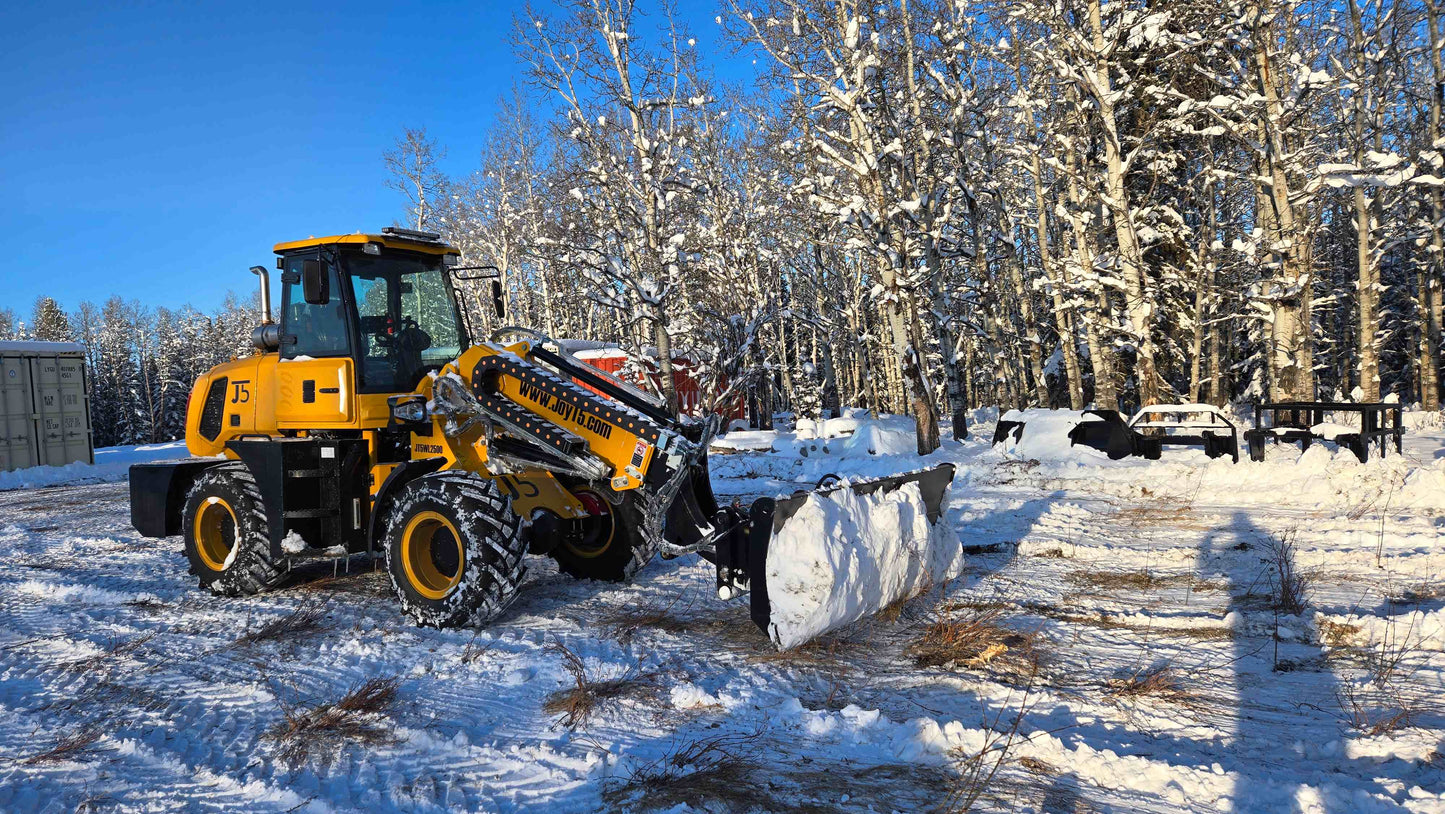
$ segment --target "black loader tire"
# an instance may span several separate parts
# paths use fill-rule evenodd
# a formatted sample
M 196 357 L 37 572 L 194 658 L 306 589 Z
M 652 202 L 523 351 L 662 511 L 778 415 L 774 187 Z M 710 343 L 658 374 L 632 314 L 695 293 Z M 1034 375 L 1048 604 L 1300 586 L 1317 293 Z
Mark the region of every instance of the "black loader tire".
M 190 573 L 199 577 L 200 586 L 222 596 L 253 595 L 277 586 L 287 576 L 284 566 L 272 560 L 264 505 L 259 489 L 248 469 L 242 463 L 225 463 L 206 470 L 198 477 L 187 495 L 182 514 L 185 553 L 190 565 Z
M 385 523 L 385 553 L 387 570 L 404 612 L 418 625 L 441 628 L 484 623 L 498 616 L 517 596 L 525 573 L 524 556 L 527 549 L 520 518 L 511 510 L 510 500 L 493 481 L 467 472 L 445 471 L 420 477 L 402 486 L 390 503 Z
M 560 571 L 575 578 L 617 582 L 628 581 L 654 558 L 658 549 L 657 543 L 647 540 L 642 528 L 642 512 L 634 495 L 626 493 L 619 504 L 607 504 L 611 525 L 611 531 L 605 544 L 585 551 L 561 542 L 551 548 L 549 554 L 557 563 Z M 600 491 L 587 487 L 572 487 L 574 493 L 583 490 Z

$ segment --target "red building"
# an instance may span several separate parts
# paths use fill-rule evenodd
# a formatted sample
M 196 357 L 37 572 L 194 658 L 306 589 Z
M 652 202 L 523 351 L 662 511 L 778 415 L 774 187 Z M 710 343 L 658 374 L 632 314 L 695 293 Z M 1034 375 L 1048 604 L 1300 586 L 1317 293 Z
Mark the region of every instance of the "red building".
M 633 372 L 623 373 L 628 368 L 629 357 L 618 345 L 608 343 L 580 340 L 562 340 L 561 345 L 576 357 L 587 364 L 633 384 L 642 385 L 633 365 Z M 673 368 L 673 378 L 680 413 L 695 415 L 702 410 L 702 387 L 693 374 L 694 366 L 686 355 L 675 353 L 672 360 Z M 641 388 L 649 392 L 661 389 L 655 362 L 650 358 L 642 360 L 648 367 L 647 373 L 653 386 Z M 741 418 L 746 416 L 741 399 L 735 399 L 731 409 L 720 411 L 728 419 Z

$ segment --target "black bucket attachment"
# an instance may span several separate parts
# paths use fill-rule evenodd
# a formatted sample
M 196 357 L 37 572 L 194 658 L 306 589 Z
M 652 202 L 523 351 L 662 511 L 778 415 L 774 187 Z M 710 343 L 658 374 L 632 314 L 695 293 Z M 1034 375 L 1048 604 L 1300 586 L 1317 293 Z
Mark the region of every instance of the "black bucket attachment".
M 770 546 L 791 518 L 814 496 L 826 496 L 845 488 L 860 496 L 885 495 L 912 483 L 918 483 L 929 526 L 935 526 L 942 518 L 944 501 L 955 474 L 954 464 L 946 463 L 929 469 L 866 481 L 795 492 L 786 498 L 760 498 L 745 511 L 735 507 L 724 507 L 715 516 L 715 527 L 727 529 L 717 541 L 715 559 L 719 597 L 729 599 L 750 591 L 750 614 L 754 623 L 777 642 L 773 627 L 773 610 L 767 582 L 767 560 Z
M 1072 429 L 1069 434 L 1071 445 L 1083 445 L 1105 452 L 1112 461 L 1131 456 L 1140 456 L 1153 460 L 1160 459 L 1162 446 L 1157 438 L 1140 435 L 1129 426 L 1118 411 L 1112 410 L 1092 409 L 1084 411 L 1084 415 L 1099 420 L 1085 420 Z

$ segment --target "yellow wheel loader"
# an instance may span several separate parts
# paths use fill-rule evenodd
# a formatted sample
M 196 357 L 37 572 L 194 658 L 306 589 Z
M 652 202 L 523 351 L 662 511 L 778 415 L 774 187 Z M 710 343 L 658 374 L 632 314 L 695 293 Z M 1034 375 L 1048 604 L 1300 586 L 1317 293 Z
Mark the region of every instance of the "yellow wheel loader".
M 135 465 L 130 472 L 132 525 L 145 537 L 182 536 L 191 571 L 203 587 L 224 595 L 249 595 L 281 585 L 294 565 L 361 554 L 381 555 L 405 612 L 418 624 L 440 627 L 488 621 L 515 597 L 523 581 L 525 554 L 549 555 L 569 576 L 626 581 L 654 557 L 697 553 L 716 563 L 718 591 L 726 598 L 752 590 L 752 618 L 767 632 L 771 613 L 764 578 L 769 541 L 809 495 L 719 508 L 709 482 L 706 451 L 718 420 L 689 420 L 670 414 L 661 398 L 573 358 L 562 344 L 526 329 L 508 329 L 474 341 L 457 283 L 478 278 L 436 234 L 388 227 L 379 234 L 333 236 L 278 244 L 274 249 L 281 274 L 279 321 L 271 314 L 269 272 L 259 265 L 263 321 L 251 336 L 258 353 L 217 366 L 196 381 L 187 409 L 186 440 L 191 460 Z M 946 465 L 926 472 L 852 486 L 861 493 L 890 492 L 915 483 L 935 524 L 953 469 Z

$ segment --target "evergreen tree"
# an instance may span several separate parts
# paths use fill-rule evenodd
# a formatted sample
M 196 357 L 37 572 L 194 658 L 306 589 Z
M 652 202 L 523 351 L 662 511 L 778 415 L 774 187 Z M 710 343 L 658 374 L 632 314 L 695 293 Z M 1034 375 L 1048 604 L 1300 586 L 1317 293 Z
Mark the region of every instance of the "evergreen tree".
M 54 299 L 42 296 L 35 301 L 30 329 L 34 339 L 41 341 L 70 341 L 74 338 L 69 321 L 65 313 Z

